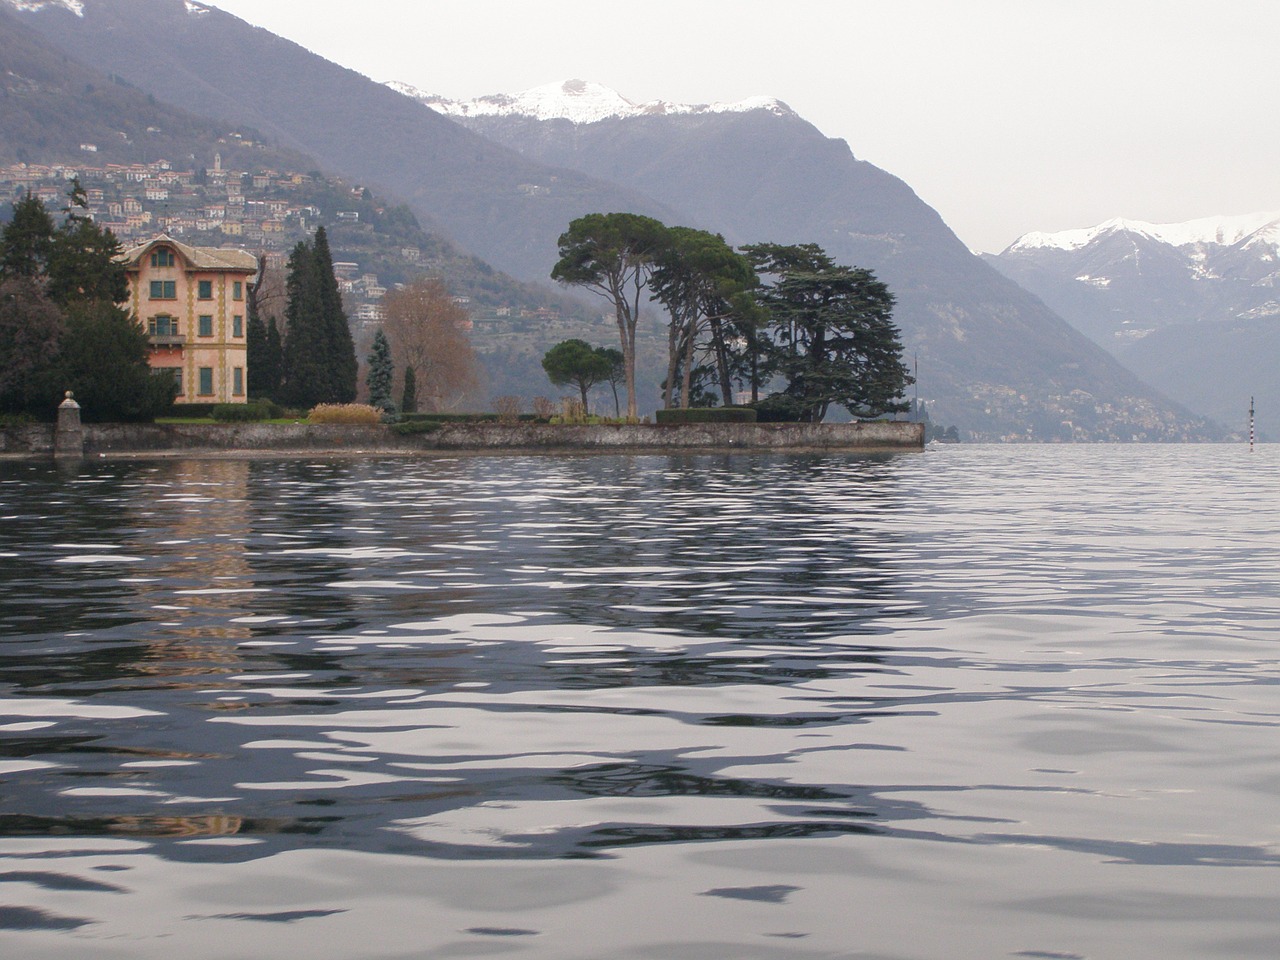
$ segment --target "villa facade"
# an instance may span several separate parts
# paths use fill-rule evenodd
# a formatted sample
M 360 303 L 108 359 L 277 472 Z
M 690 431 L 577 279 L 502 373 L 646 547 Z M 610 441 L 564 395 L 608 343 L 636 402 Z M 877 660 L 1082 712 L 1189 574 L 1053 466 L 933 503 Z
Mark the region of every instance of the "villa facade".
M 128 308 L 148 332 L 151 368 L 172 370 L 180 387 L 176 403 L 244 403 L 247 399 L 246 324 L 248 299 L 259 268 L 257 257 L 241 250 L 187 246 L 163 234 L 122 253 L 129 284 Z

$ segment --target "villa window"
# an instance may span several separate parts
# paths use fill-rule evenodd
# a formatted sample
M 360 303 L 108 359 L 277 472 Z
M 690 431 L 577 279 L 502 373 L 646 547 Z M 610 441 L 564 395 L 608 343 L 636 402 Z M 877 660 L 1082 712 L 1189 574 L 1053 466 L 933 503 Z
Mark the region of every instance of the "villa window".
M 198 370 L 198 394 L 201 396 L 212 396 L 214 391 L 213 388 L 213 367 L 200 367 Z
M 151 259 L 151 267 L 170 267 L 174 266 L 174 254 L 172 250 L 165 248 L 158 248 L 152 252 Z
M 198 336 L 203 337 L 213 337 L 213 315 L 198 315 Z
M 178 336 L 178 322 L 176 318 L 165 315 L 160 315 L 155 317 L 150 318 L 148 322 L 149 332 L 151 336 Z
M 150 283 L 150 299 L 164 299 L 169 300 L 176 299 L 176 281 L 170 280 L 152 280 Z
M 244 395 L 244 380 L 242 367 L 235 367 L 233 370 L 233 394 L 239 396 Z
M 209 300 L 213 299 L 213 283 L 209 280 L 200 280 L 198 283 L 198 299 L 205 300 Z
M 232 333 L 233 337 L 238 338 L 242 337 L 244 334 L 243 323 L 243 315 L 234 315 L 233 318 Z
M 239 301 L 243 299 L 243 282 L 239 281 L 235 281 L 232 285 L 233 289 L 233 300 Z

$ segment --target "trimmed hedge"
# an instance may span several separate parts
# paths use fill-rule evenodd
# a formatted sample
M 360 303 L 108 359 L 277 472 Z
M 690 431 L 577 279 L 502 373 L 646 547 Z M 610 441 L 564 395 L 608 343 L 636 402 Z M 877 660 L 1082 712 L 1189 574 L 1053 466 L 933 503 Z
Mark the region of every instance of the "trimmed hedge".
M 757 411 L 749 407 L 718 407 L 700 408 L 687 408 L 661 409 L 656 412 L 656 424 L 661 425 L 674 425 L 698 423 L 753 423 L 757 421 Z
M 401 421 L 392 425 L 391 430 L 400 435 L 413 435 L 434 433 L 442 428 L 442 423 L 434 421 L 415 418 Z
M 787 423 L 802 422 L 802 409 L 800 404 L 794 399 L 783 394 L 772 394 L 754 403 L 753 408 L 757 413 L 757 421 L 763 423 L 776 423 L 783 422 Z
M 425 421 L 439 423 L 489 423 L 502 422 L 503 418 L 497 413 L 417 413 L 400 414 L 400 422 L 412 422 Z M 547 422 L 547 418 L 530 413 L 520 414 L 514 418 L 506 417 L 507 422 L 513 419 L 519 422 Z
M 185 419 L 197 419 L 212 418 L 213 412 L 221 404 L 203 403 L 175 403 L 161 416 L 166 417 L 179 417 Z
M 282 417 L 284 412 L 280 406 L 269 401 L 255 401 L 247 404 L 224 404 L 214 406 L 211 412 L 211 418 L 218 422 L 258 422 Z

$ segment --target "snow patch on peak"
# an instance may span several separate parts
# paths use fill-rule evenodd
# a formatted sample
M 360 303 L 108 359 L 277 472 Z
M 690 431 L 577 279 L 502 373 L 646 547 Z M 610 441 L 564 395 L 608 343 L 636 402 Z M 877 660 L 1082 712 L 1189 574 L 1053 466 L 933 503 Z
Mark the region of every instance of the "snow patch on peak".
M 426 93 L 408 84 L 391 81 L 388 86 L 447 116 L 462 118 L 489 116 L 521 116 L 540 120 L 565 119 L 577 124 L 588 124 L 610 119 L 644 116 L 743 112 L 767 110 L 778 115 L 793 115 L 789 107 L 774 98 L 756 97 L 734 103 L 678 104 L 658 100 L 637 104 L 608 87 L 594 82 L 574 79 L 543 85 L 514 95 L 495 94 L 468 101 L 457 101 Z
M 202 5 L 191 0 L 184 0 L 186 9 L 189 15 L 200 17 L 206 15 L 211 12 L 209 7 Z
M 83 18 L 84 14 L 84 5 L 82 0 L 5 0 L 8 4 L 16 10 L 22 12 L 36 12 L 50 7 L 67 9 L 77 16 Z
M 1270 236 L 1273 243 L 1280 243 L 1280 210 L 1233 216 L 1206 217 L 1184 222 L 1159 224 L 1115 218 L 1093 227 L 1049 233 L 1043 232 L 1028 233 L 1013 243 L 1005 252 L 1040 250 L 1077 251 L 1104 236 L 1116 233 L 1137 235 L 1178 248 L 1199 245 L 1232 246 L 1248 238 L 1251 243 L 1263 234 Z

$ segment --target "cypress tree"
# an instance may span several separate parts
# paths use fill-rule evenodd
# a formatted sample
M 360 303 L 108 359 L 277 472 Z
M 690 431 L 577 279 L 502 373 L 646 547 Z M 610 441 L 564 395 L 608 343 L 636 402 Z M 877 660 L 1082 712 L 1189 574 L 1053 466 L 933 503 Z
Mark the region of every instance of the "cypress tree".
M 247 391 L 250 398 L 271 398 L 272 391 L 267 374 L 267 338 L 266 327 L 258 313 L 255 302 L 251 297 L 247 308 L 246 341 Z
M 322 225 L 317 230 L 312 248 L 315 261 L 315 268 L 328 374 L 325 401 L 337 403 L 349 403 L 355 399 L 358 379 L 358 363 L 350 330 L 344 311 L 325 229 Z
M 286 309 L 287 338 L 283 349 L 281 399 L 289 405 L 308 408 L 318 403 L 328 401 L 326 388 L 327 382 L 322 317 L 316 273 L 316 260 L 310 244 L 301 240 L 294 248 L 289 258 L 286 285 L 287 302 Z
M 404 377 L 401 412 L 407 414 L 417 412 L 416 389 L 416 380 L 414 369 L 410 366 L 406 366 Z
M 383 330 L 378 330 L 375 335 L 370 353 L 367 359 L 367 367 L 366 384 L 368 388 L 370 405 L 387 412 L 395 410 L 392 395 L 393 368 L 389 343 Z
M 283 346 L 278 325 L 274 316 L 267 319 L 266 326 L 265 371 L 264 376 L 268 391 L 267 396 L 274 400 L 280 392 L 283 373 Z
M 276 400 L 280 390 L 281 372 L 281 344 L 274 316 L 264 321 L 259 306 L 259 289 L 251 287 L 247 307 L 246 344 L 246 362 L 248 369 L 248 392 L 250 397 Z

